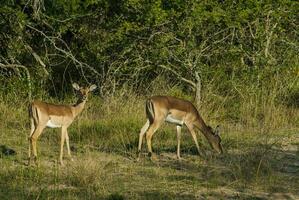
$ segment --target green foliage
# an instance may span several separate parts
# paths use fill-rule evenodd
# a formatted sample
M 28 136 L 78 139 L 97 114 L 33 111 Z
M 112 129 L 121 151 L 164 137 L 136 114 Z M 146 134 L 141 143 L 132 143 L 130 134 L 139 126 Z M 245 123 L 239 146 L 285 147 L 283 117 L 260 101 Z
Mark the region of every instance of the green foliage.
M 35 1 L 39 7 L 31 1 L 4 1 L 0 9 L 0 61 L 3 65 L 12 64 L 20 64 L 26 67 L 30 73 L 31 80 L 19 69 L 0 67 L 1 96 L 17 96 L 23 100 L 27 95 L 29 82 L 31 83 L 33 96 L 40 98 L 48 95 L 62 99 L 71 92 L 70 82 L 96 83 L 99 87 L 99 94 L 104 97 L 114 95 L 123 88 L 127 88 L 135 93 L 148 96 L 153 93 L 157 94 L 161 90 L 170 90 L 169 94 L 193 100 L 195 95 L 197 79 L 196 74 L 200 75 L 202 86 L 202 96 L 205 107 L 211 110 L 223 109 L 222 118 L 237 122 L 248 121 L 242 112 L 251 113 L 248 117 L 255 118 L 265 112 L 265 101 L 272 106 L 298 108 L 298 39 L 298 2 L 282 0 L 276 1 L 208 1 L 156 0 L 152 1 L 136 0 L 122 1 L 92 0 L 82 1 L 76 0 L 68 1 L 64 0 L 46 1 Z M 162 84 L 153 84 L 157 79 L 163 79 Z M 244 111 L 255 106 L 255 111 Z M 246 102 L 249 98 L 251 106 Z

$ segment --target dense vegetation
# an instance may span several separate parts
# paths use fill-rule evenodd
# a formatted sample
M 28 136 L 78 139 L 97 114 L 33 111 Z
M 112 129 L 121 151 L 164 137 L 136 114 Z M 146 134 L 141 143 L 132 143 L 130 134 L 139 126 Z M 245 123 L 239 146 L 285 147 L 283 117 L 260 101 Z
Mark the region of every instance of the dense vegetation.
M 296 187 L 299 183 L 298 165 L 299 81 L 299 2 L 294 0 L 261 1 L 255 0 L 126 0 L 1 0 L 0 11 L 0 128 L 0 199 L 62 199 L 104 199 L 203 199 L 211 197 L 218 199 L 267 199 L 298 198 L 299 192 Z M 155 94 L 166 94 L 188 99 L 196 104 L 205 120 L 214 127 L 218 123 L 222 124 L 223 142 L 226 154 L 221 157 L 210 156 L 206 160 L 198 158 L 190 136 L 184 136 L 182 146 L 184 161 L 179 163 L 173 158 L 176 142 L 174 129 L 167 126 L 153 139 L 154 147 L 161 160 L 154 164 L 146 160 L 138 164 L 134 162 L 139 130 L 144 122 L 144 99 Z M 99 88 L 91 98 L 86 109 L 70 129 L 70 138 L 76 161 L 63 168 L 56 164 L 59 137 L 56 130 L 47 130 L 40 140 L 41 166 L 36 169 L 23 165 L 27 155 L 27 139 L 29 131 L 27 109 L 28 103 L 35 98 L 57 103 L 70 103 L 75 101 L 71 85 L 72 81 L 83 85 L 96 84 Z M 8 147 L 16 150 L 16 155 L 6 157 L 4 149 Z M 210 151 L 205 142 L 201 141 L 202 148 Z
M 158 77 L 163 77 L 167 84 L 178 86 L 180 90 L 192 95 L 192 90 L 197 90 L 197 84 L 200 80 L 203 90 L 210 85 L 214 93 L 222 97 L 233 97 L 232 102 L 237 103 L 245 93 L 252 93 L 263 90 L 264 94 L 271 91 L 276 87 L 275 99 L 279 102 L 294 105 L 298 96 L 298 31 L 298 2 L 286 0 L 272 1 L 184 1 L 180 0 L 166 1 L 162 0 L 148 1 L 129 0 L 125 1 L 88 0 L 84 1 L 74 0 L 70 1 L 56 0 L 52 1 L 34 0 L 21 0 L 17 1 L 5 0 L 1 3 L 0 35 L 1 49 L 1 76 L 2 92 L 10 92 L 18 90 L 19 97 L 25 97 L 30 91 L 35 96 L 44 91 L 59 98 L 70 89 L 70 81 L 95 82 L 100 86 L 100 95 L 112 94 L 118 89 L 125 86 L 147 95 L 150 83 Z M 28 81 L 32 82 L 29 89 Z

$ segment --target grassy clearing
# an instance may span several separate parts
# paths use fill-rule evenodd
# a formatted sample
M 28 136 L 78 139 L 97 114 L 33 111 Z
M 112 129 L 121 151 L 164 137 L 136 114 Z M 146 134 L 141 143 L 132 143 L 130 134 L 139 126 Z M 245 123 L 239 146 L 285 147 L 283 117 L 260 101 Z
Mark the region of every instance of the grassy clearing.
M 143 98 L 131 95 L 125 102 L 120 98 L 109 98 L 102 100 L 95 97 L 90 100 L 86 109 L 74 124 L 70 127 L 69 135 L 75 161 L 71 162 L 66 158 L 66 166 L 62 167 L 58 165 L 60 134 L 58 129 L 46 129 L 38 143 L 39 167 L 28 167 L 24 165 L 26 161 L 28 144 L 27 137 L 29 130 L 27 114 L 25 104 L 8 109 L 8 104 L 0 102 L 0 144 L 15 150 L 17 154 L 13 156 L 0 155 L 0 199 L 208 199 L 294 199 L 299 198 L 299 144 L 298 129 L 291 125 L 273 129 L 268 123 L 253 127 L 244 127 L 244 125 L 224 123 L 223 130 L 223 145 L 226 151 L 224 155 L 214 155 L 203 137 L 199 137 L 200 144 L 207 154 L 205 159 L 199 157 L 191 138 L 186 129 L 183 129 L 184 134 L 182 138 L 182 161 L 176 161 L 175 156 L 176 146 L 175 127 L 166 124 L 158 131 L 153 140 L 154 150 L 158 155 L 158 160 L 154 162 L 149 161 L 145 155 L 139 163 L 135 162 L 139 130 L 145 121 L 144 115 Z M 217 117 L 207 111 L 207 115 L 202 115 L 214 126 Z M 298 116 L 295 110 L 292 115 Z

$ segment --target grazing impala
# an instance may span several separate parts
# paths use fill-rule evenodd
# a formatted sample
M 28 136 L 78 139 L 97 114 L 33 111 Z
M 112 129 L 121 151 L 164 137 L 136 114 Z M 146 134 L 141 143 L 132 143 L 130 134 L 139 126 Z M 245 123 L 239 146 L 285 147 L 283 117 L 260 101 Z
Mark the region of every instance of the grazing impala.
M 61 128 L 61 134 L 60 157 L 60 164 L 63 165 L 63 151 L 64 143 L 65 139 L 69 156 L 72 160 L 69 143 L 69 138 L 67 128 L 71 125 L 75 118 L 77 116 L 81 113 L 84 108 L 89 92 L 90 92 L 96 89 L 96 85 L 92 85 L 88 88 L 83 88 L 78 86 L 75 82 L 72 86 L 78 92 L 79 96 L 77 103 L 74 105 L 57 105 L 43 102 L 39 101 L 34 101 L 30 104 L 29 109 L 29 114 L 31 125 L 31 130 L 29 138 L 30 143 L 29 146 L 29 166 L 31 161 L 31 146 L 32 148 L 35 164 L 37 159 L 37 154 L 36 143 L 38 138 L 42 133 L 45 127 L 56 128 Z
M 185 124 L 189 130 L 192 136 L 197 148 L 199 154 L 201 154 L 197 140 L 196 135 L 194 128 L 198 128 L 204 135 L 213 149 L 215 149 L 218 153 L 222 153 L 223 151 L 221 144 L 221 139 L 219 135 L 219 126 L 216 127 L 214 132 L 211 127 L 206 125 L 195 107 L 191 102 L 184 100 L 168 96 L 153 96 L 146 101 L 146 111 L 147 121 L 140 131 L 138 150 L 138 159 L 139 161 L 141 150 L 143 137 L 146 132 L 146 139 L 149 153 L 147 154 L 152 158 L 152 150 L 151 141 L 152 137 L 155 132 L 161 125 L 164 121 L 176 124 L 177 128 L 177 158 L 180 159 L 180 149 L 181 127 Z

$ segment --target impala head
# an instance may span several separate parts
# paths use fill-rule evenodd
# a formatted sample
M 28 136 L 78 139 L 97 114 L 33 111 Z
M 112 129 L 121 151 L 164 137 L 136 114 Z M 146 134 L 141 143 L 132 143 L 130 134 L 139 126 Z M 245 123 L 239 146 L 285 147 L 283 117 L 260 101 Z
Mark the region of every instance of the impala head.
M 96 85 L 92 85 L 89 87 L 80 87 L 77 83 L 73 83 L 72 85 L 75 90 L 78 91 L 79 99 L 81 101 L 86 101 L 89 93 L 96 89 L 97 87 Z
M 223 153 L 223 149 L 221 144 L 220 131 L 219 132 L 220 127 L 221 126 L 217 125 L 214 131 L 213 131 L 211 127 L 208 128 L 211 130 L 213 137 L 211 139 L 210 143 L 213 149 L 219 153 L 219 154 Z

